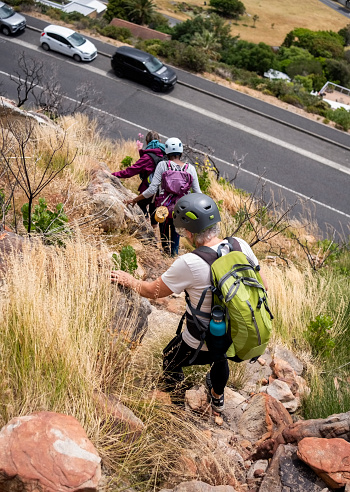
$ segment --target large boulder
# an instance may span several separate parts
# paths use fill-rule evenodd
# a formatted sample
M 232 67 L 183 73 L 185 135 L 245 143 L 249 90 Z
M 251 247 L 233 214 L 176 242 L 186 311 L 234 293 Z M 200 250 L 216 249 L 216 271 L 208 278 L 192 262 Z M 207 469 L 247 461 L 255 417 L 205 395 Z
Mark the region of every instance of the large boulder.
M 259 492 L 324 492 L 329 491 L 325 483 L 307 466 L 296 456 L 297 447 L 289 444 L 279 446 L 271 461 L 268 469 L 259 488 Z
M 50 412 L 39 412 L 26 416 L 14 418 L 0 430 L 0 488 L 1 492 L 71 492 L 93 492 L 98 490 L 98 486 L 101 476 L 101 460 L 95 448 L 88 438 L 85 431 L 77 420 L 71 416 Z
M 115 308 L 114 315 L 111 321 L 111 331 L 115 333 L 123 332 L 125 335 L 125 339 L 129 341 L 129 343 L 133 345 L 141 342 L 148 329 L 148 317 L 152 310 L 150 302 L 145 298 L 138 295 L 135 291 L 118 286 L 117 288 L 123 293 L 123 295 L 115 296 Z
M 313 469 L 318 476 L 328 485 L 332 488 L 337 489 L 343 487 L 350 482 L 350 443 L 342 439 L 336 438 L 332 439 L 316 438 L 305 438 L 299 442 L 297 454 L 300 459 Z
M 292 419 L 290 415 L 283 405 L 276 399 L 264 393 L 260 393 L 253 396 L 238 422 L 238 429 L 241 436 L 254 443 L 261 442 L 280 434 L 284 428 L 292 423 Z
M 122 185 L 119 179 L 111 174 L 111 172 L 105 164 L 100 163 L 91 171 L 89 184 L 87 188 L 87 192 L 90 197 L 90 205 L 96 221 L 105 232 L 110 232 L 124 230 L 128 230 L 129 234 L 134 234 L 136 238 L 151 241 L 156 247 L 156 240 L 153 229 L 138 206 L 132 207 L 128 207 L 124 204 L 124 200 L 131 199 L 134 195 Z

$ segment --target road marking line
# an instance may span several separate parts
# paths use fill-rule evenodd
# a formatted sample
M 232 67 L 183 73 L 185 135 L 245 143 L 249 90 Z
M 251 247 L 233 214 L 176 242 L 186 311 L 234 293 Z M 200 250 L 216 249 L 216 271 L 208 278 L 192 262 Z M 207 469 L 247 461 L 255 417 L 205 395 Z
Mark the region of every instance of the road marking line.
M 306 157 L 333 168 L 346 174 L 350 175 L 350 169 L 340 164 L 313 153 L 288 143 L 264 133 L 224 117 L 216 114 L 209 111 L 173 97 L 164 95 L 163 98 L 175 104 L 198 113 L 225 124 L 265 140 L 274 144 L 292 151 Z
M 326 204 L 305 195 L 285 186 L 271 180 L 263 178 L 265 182 L 269 183 L 284 190 L 306 199 L 311 202 L 344 216 L 350 219 L 350 215 Z M 147 132 L 149 129 L 133 122 L 117 116 L 99 108 L 92 106 L 87 106 L 92 110 L 108 116 Z M 106 72 L 91 66 L 82 66 L 84 68 L 97 73 L 112 80 L 112 78 L 107 76 Z M 19 40 L 13 40 L 18 44 L 25 46 L 36 51 L 40 51 L 40 48 Z M 207 156 L 228 166 L 237 168 L 237 166 L 224 160 L 212 155 Z M 256 178 L 262 178 L 257 174 L 242 168 L 239 170 Z M 247 127 L 245 127 L 247 132 L 257 133 L 261 133 Z M 211 113 L 209 113 L 221 122 L 224 118 L 220 117 Z M 78 101 L 68 96 L 63 96 L 67 99 L 77 103 Z M 238 123 L 237 124 L 228 120 L 234 126 L 241 127 L 245 126 Z M 174 98 L 170 97 L 171 101 L 173 99 L 176 103 L 181 105 L 182 102 Z M 197 107 L 189 104 L 188 106 L 193 106 L 195 112 L 202 112 Z M 0 70 L 0 73 L 9 77 L 11 75 Z M 265 134 L 261 134 L 271 139 L 278 140 Z M 153 94 L 156 97 L 161 97 L 166 98 L 170 96 L 157 96 Z M 350 170 L 345 169 L 347 174 L 350 174 Z M 165 139 L 169 137 L 164 135 L 160 135 Z M 67 61 L 67 62 L 76 65 L 76 63 Z M 318 160 L 320 157 L 313 154 Z M 282 141 L 278 141 L 282 144 L 286 144 Z M 303 150 L 296 147 L 299 151 Z M 203 109 L 204 114 L 207 112 Z M 342 167 L 341 165 L 334 163 Z
M 191 104 L 168 95 L 158 95 L 153 94 L 155 97 L 159 97 L 180 106 L 203 115 L 232 127 L 250 134 L 274 144 L 292 151 L 317 162 L 328 166 L 346 174 L 350 175 L 350 169 L 340 164 L 313 153 L 274 137 L 244 125 Z M 81 68 L 107 78 L 112 79 L 105 71 L 89 65 L 82 64 Z M 12 42 L 36 51 L 41 51 L 41 48 L 35 46 L 22 40 L 15 39 L 11 39 Z M 76 66 L 76 62 L 70 61 L 68 58 L 67 62 Z

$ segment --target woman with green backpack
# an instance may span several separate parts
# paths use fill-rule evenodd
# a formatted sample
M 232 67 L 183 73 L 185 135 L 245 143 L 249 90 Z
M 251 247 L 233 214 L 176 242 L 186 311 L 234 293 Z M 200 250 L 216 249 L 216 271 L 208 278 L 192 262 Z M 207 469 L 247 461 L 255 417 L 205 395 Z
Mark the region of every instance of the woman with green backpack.
M 186 325 L 183 331 L 181 322 L 176 335 L 163 351 L 164 386 L 169 391 L 175 390 L 184 380 L 183 367 L 194 365 L 210 365 L 210 371 L 207 376 L 206 381 L 213 410 L 219 413 L 224 410 L 224 391 L 229 375 L 229 369 L 226 351 L 229 347 L 228 343 L 220 354 L 214 350 L 203 334 L 208 335 L 213 309 L 211 267 L 201 256 L 192 252 L 183 255 L 176 259 L 170 268 L 156 280 L 151 282 L 137 280 L 131 275 L 122 271 L 112 271 L 111 281 L 133 289 L 139 292 L 141 296 L 154 299 L 185 291 L 187 303 L 186 317 L 183 315 L 182 321 L 186 318 Z M 220 259 L 238 251 L 240 262 L 246 262 L 241 267 L 242 272 L 235 273 L 232 285 L 244 282 L 254 284 L 252 288 L 257 288 L 260 293 L 258 302 L 253 306 L 253 310 L 265 310 L 267 283 L 261 271 L 256 257 L 248 244 L 240 238 L 233 238 L 220 239 L 220 214 L 217 206 L 211 198 L 203 194 L 194 193 L 183 196 L 176 204 L 174 212 L 174 224 L 178 231 L 196 248 Z M 251 351 L 257 356 L 255 326 L 248 332 L 244 341 L 242 335 L 243 325 L 231 327 L 240 334 L 237 344 L 241 347 L 238 353 L 243 356 Z M 270 334 L 265 331 L 260 339 L 262 354 Z M 229 239 L 234 239 L 238 249 L 233 250 Z M 243 291 L 248 291 L 248 285 L 242 285 Z M 236 339 L 229 341 L 236 348 Z M 246 321 L 251 324 L 251 314 Z M 224 276 L 230 278 L 230 271 Z M 233 356 L 231 360 L 240 361 Z

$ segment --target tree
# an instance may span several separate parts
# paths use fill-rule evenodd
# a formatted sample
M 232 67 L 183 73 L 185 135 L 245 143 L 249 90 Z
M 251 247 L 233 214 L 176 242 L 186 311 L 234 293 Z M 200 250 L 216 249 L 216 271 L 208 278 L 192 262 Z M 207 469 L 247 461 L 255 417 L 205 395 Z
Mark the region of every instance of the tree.
M 245 7 L 243 3 L 239 0 L 210 0 L 210 7 L 221 16 L 237 19 L 241 15 L 243 15 L 245 11 Z
M 104 18 L 109 22 L 111 22 L 113 18 L 118 18 L 124 20 L 128 20 L 127 9 L 126 11 L 127 5 L 127 0 L 109 0 L 107 4 L 107 9 L 104 15 Z
M 350 44 L 350 24 L 347 25 L 347 26 L 342 29 L 338 31 L 338 33 L 344 40 L 344 44 L 345 46 L 349 46 Z
M 222 60 L 225 63 L 229 65 L 233 65 L 238 68 L 243 68 L 249 71 L 254 71 L 261 75 L 270 68 L 274 68 L 276 62 L 275 61 L 276 56 L 270 46 L 263 43 L 256 44 L 241 40 L 236 42 L 229 48 L 221 52 Z
M 52 118 L 62 115 L 73 114 L 77 112 L 83 112 L 87 110 L 92 102 L 99 98 L 99 94 L 90 82 L 85 82 L 76 87 L 76 97 L 72 98 L 65 95 L 58 80 L 57 66 L 46 64 L 28 56 L 23 51 L 18 58 L 18 69 L 14 70 L 15 75 L 11 75 L 10 79 L 17 85 L 17 93 L 18 95 L 17 106 L 20 107 L 31 98 L 34 100 L 36 106 L 47 113 Z
M 65 168 L 71 164 L 75 158 L 75 154 L 72 155 L 67 148 L 64 155 L 60 154 L 64 146 L 66 135 L 59 128 L 54 142 L 50 140 L 48 147 L 49 150 L 45 153 L 38 151 L 38 145 L 39 139 L 36 134 L 36 122 L 28 117 L 24 123 L 20 123 L 8 121 L 1 121 L 0 132 L 0 155 L 8 177 L 9 186 L 13 193 L 15 188 L 20 188 L 26 196 L 28 201 L 28 226 L 27 228 L 29 235 L 31 231 L 33 202 L 40 194 L 55 178 Z
M 128 0 L 126 4 L 126 10 L 129 21 L 141 25 L 145 25 L 149 24 L 152 20 L 155 13 L 155 8 L 154 3 L 150 0 Z
M 298 28 L 288 33 L 283 43 L 283 46 L 290 47 L 294 45 L 307 50 L 315 57 L 336 58 L 342 58 L 344 55 L 344 39 L 341 35 L 331 31 L 313 31 L 303 28 Z
M 201 48 L 205 51 L 210 58 L 214 60 L 218 60 L 220 56 L 219 53 L 221 46 L 216 37 L 214 33 L 207 30 L 204 30 L 201 34 L 196 32 L 192 40 L 192 44 Z
M 42 80 L 44 72 L 43 67 L 43 62 L 39 61 L 27 56 L 22 52 L 18 59 L 18 69 L 14 70 L 15 75 L 10 74 L 10 79 L 17 85 L 17 89 L 18 99 L 17 106 L 20 107 L 28 100 L 29 94 L 33 92 L 35 88 L 39 85 Z
M 254 28 L 257 21 L 258 19 L 259 21 L 259 16 L 256 14 L 255 14 L 252 19 L 253 19 L 253 26 Z

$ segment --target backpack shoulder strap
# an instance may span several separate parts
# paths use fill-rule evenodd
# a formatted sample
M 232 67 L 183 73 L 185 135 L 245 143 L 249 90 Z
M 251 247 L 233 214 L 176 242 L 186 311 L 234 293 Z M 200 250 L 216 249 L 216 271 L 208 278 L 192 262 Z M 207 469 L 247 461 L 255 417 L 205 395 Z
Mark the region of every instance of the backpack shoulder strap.
M 213 249 L 206 246 L 201 246 L 191 252 L 202 258 L 210 267 L 218 257 L 218 255 Z
M 164 156 L 160 156 L 154 152 L 147 152 L 147 155 L 149 155 L 153 161 L 155 165 L 156 167 L 158 163 L 164 160 Z

